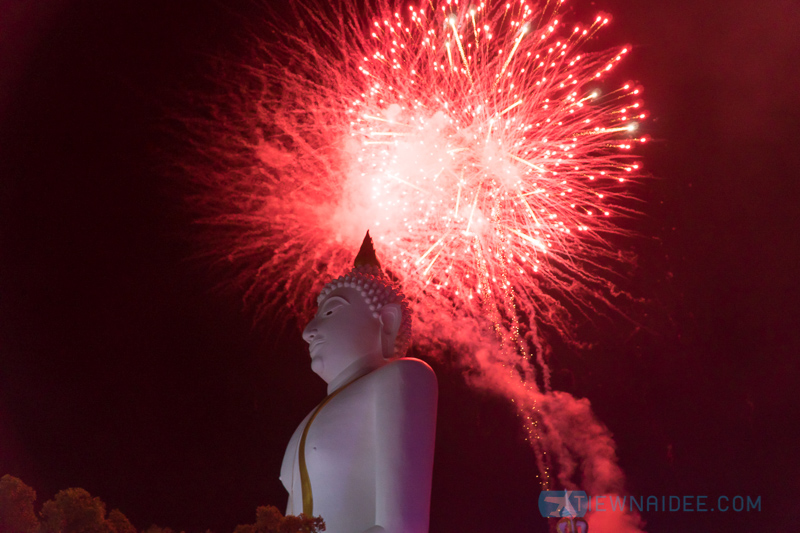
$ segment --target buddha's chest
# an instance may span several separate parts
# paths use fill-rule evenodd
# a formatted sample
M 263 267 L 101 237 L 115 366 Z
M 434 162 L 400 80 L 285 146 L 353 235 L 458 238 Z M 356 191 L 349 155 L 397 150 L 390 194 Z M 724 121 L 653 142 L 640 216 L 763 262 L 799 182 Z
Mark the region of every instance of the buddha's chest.
M 375 449 L 377 440 L 376 429 L 376 409 L 369 390 L 344 391 L 320 409 L 309 426 L 303 447 L 306 465 L 315 493 L 329 490 L 346 490 L 347 485 L 360 480 L 374 478 Z M 296 429 L 287 447 L 281 471 L 281 480 L 290 494 L 299 490 L 299 457 L 303 433 L 312 415 L 313 410 Z

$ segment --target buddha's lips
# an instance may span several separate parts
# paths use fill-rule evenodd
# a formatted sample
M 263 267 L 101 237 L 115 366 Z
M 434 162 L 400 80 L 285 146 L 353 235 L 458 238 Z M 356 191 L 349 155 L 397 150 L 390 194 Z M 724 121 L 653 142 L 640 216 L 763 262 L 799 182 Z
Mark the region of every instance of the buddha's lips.
M 314 358 L 316 354 L 315 355 L 315 350 L 325 342 L 321 341 L 312 341 L 309 345 L 309 352 L 312 358 Z

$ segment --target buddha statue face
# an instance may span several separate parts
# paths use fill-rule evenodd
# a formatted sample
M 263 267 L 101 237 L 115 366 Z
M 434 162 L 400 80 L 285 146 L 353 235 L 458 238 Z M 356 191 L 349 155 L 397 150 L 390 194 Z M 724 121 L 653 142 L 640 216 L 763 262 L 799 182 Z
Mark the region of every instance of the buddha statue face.
M 380 313 L 377 318 L 358 290 L 350 287 L 340 287 L 330 293 L 320 304 L 316 315 L 304 329 L 303 338 L 309 345 L 312 370 L 329 384 L 350 367 L 378 366 L 384 361 L 383 354 L 386 333 L 391 333 L 393 324 L 384 324 L 386 313 Z

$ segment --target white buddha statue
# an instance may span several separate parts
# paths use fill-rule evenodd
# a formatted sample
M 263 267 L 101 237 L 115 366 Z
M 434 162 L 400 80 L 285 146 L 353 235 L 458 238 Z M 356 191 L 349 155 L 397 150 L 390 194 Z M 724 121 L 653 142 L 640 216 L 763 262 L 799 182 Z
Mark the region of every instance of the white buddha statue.
M 438 389 L 435 375 L 427 364 L 417 359 L 402 357 L 410 342 L 410 315 L 406 299 L 381 272 L 368 232 L 352 271 L 325 286 L 318 297 L 318 312 L 302 333 L 309 344 L 312 370 L 328 384 L 328 396 L 301 422 L 289 442 L 283 461 L 280 479 L 289 493 L 286 515 L 322 516 L 326 525 L 326 533 L 426 533 L 428 529 Z

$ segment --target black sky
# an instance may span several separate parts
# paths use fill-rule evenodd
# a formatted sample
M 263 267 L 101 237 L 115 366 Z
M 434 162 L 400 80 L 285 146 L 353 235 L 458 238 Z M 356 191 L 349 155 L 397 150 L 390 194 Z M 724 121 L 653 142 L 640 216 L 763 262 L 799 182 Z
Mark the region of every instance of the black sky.
M 277 477 L 284 447 L 296 425 L 324 394 L 323 384 L 307 369 L 307 354 L 295 324 L 284 328 L 253 327 L 236 296 L 212 290 L 219 280 L 193 257 L 191 218 L 182 207 L 182 187 L 164 176 L 162 154 L 170 150 L 164 110 L 189 88 L 204 88 L 203 69 L 218 52 L 235 50 L 240 20 L 260 11 L 249 1 L 34 1 L 0 1 L 0 474 L 14 474 L 39 491 L 40 503 L 61 489 L 79 485 L 127 514 L 139 529 L 154 523 L 195 533 L 209 528 L 222 533 L 253 520 L 256 505 L 286 503 Z M 571 392 L 588 398 L 616 437 L 632 494 L 762 496 L 761 513 L 646 513 L 651 532 L 798 530 L 794 498 L 800 492 L 796 392 L 798 385 L 800 232 L 800 104 L 800 7 L 797 2 L 574 0 L 579 12 L 602 9 L 614 15 L 604 42 L 634 44 L 622 72 L 643 85 L 651 142 L 642 153 L 646 169 L 654 176 L 639 187 L 643 216 L 631 224 L 644 236 L 623 243 L 640 255 L 629 286 L 648 303 L 636 311 L 641 330 L 626 324 L 586 333 L 596 347 L 583 351 L 556 345 L 554 358 L 572 374 Z M 454 371 L 437 365 L 441 390 L 432 516 L 433 533 L 546 530 L 538 511 L 534 460 L 522 442 L 514 415 L 500 400 L 468 390 Z

